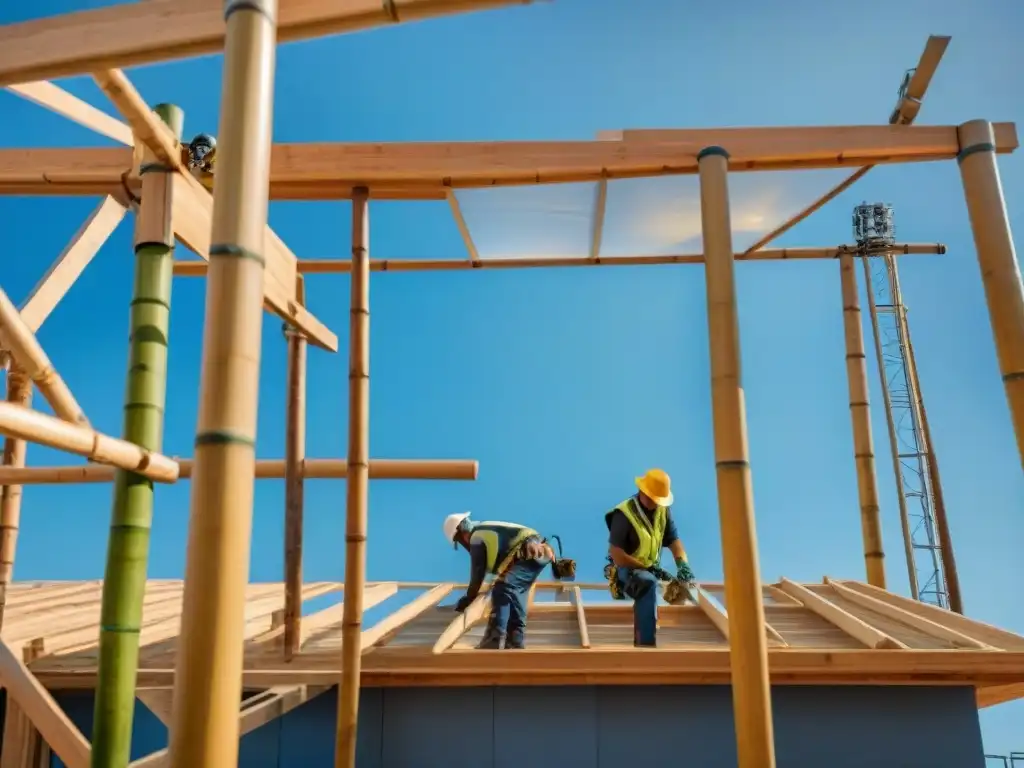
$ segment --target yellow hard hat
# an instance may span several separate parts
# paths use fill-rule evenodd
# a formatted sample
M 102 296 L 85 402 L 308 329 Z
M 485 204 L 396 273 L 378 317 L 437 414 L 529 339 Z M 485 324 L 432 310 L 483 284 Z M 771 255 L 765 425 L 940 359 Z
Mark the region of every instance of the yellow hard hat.
M 671 480 L 667 473 L 660 469 L 649 469 L 643 476 L 635 478 L 638 489 L 660 506 L 670 506 L 674 499 L 671 489 Z

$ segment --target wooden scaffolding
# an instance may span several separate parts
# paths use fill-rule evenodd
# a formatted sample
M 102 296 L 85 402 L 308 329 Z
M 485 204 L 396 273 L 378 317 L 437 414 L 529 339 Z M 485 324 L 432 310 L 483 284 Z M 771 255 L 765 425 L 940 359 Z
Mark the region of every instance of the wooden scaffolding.
M 29 721 L 69 768 L 126 762 L 98 725 L 91 745 L 55 704 L 46 687 L 93 686 L 114 704 L 137 692 L 170 722 L 169 750 L 145 760 L 178 768 L 220 768 L 236 764 L 239 734 L 327 686 L 339 683 L 336 766 L 353 767 L 360 681 L 386 685 L 392 673 L 421 681 L 467 676 L 501 682 L 486 653 L 457 647 L 487 609 L 483 600 L 449 626 L 435 605 L 454 585 L 433 585 L 409 607 L 364 631 L 362 611 L 403 584 L 365 584 L 367 486 L 372 477 L 473 479 L 476 462 L 372 461 L 368 444 L 369 278 L 371 271 L 661 263 L 704 263 L 708 297 L 714 437 L 726 586 L 702 585 L 694 607 L 667 610 L 665 621 L 680 630 L 681 645 L 650 653 L 618 650 L 596 630 L 603 620 L 621 624 L 622 607 L 584 606 L 577 588 L 553 608 L 536 602 L 533 612 L 560 627 L 556 645 L 502 660 L 501 666 L 556 680 L 569 669 L 636 679 L 732 681 L 740 766 L 774 766 L 769 681 L 860 679 L 971 680 L 983 703 L 1017 697 L 1024 679 L 1024 639 L 945 612 L 939 615 L 885 592 L 860 319 L 849 248 L 764 250 L 764 246 L 879 164 L 958 160 L 1018 446 L 1024 456 L 1024 297 L 994 156 L 1018 148 L 1015 125 L 976 120 L 957 126 L 912 126 L 937 60 L 930 42 L 915 80 L 885 126 L 627 130 L 603 133 L 596 141 L 270 145 L 275 46 L 284 42 L 529 0 L 226 0 L 149 0 L 0 27 L 0 85 L 126 145 L 119 149 L 0 149 L 0 195 L 101 196 L 100 205 L 20 310 L 0 290 L 0 341 L 8 371 L 8 401 L 0 405 L 0 433 L 6 435 L 0 578 L 8 616 L 0 646 L 0 676 L 9 696 L 8 721 L 23 744 Z M 763 586 L 757 556 L 734 284 L 735 260 L 833 258 L 841 265 L 851 406 L 868 581 Z M 127 420 L 123 439 L 96 433 L 34 336 L 40 325 L 128 210 L 134 211 L 138 270 L 133 321 L 159 328 L 168 310 L 160 292 L 174 274 L 207 276 L 207 297 L 199 423 L 193 460 L 175 460 L 160 453 L 161 416 Z M 145 516 L 118 495 L 188 477 L 193 485 L 185 582 L 145 582 L 145 571 L 116 561 L 118 577 L 101 584 L 9 585 L 24 483 L 115 481 L 115 520 L 125 517 L 111 551 L 137 545 L 126 531 L 145 529 Z M 579 259 L 487 260 L 474 247 L 454 194 L 459 189 L 591 181 L 596 189 L 590 255 Z M 608 182 L 615 179 L 686 174 L 699 176 L 703 254 L 605 259 L 599 249 Z M 338 338 L 304 306 L 303 276 L 333 271 L 351 272 L 349 443 L 345 460 L 304 458 L 305 344 L 336 352 Z M 181 114 L 171 105 L 149 108 L 119 67 L 224 51 L 224 77 L 215 180 L 189 172 L 180 140 Z M 741 254 L 734 253 L 728 189 L 729 173 L 843 167 L 858 169 L 849 180 Z M 302 601 L 342 585 L 300 583 L 302 478 L 314 476 L 347 479 L 345 592 L 343 605 L 300 619 Z M 470 254 L 463 261 L 373 261 L 369 252 L 369 200 L 449 200 Z M 267 225 L 268 200 L 353 200 L 352 259 L 328 262 L 300 261 Z M 280 315 L 290 327 L 288 437 L 284 461 L 257 461 L 254 450 L 263 308 Z M 249 536 L 255 478 L 286 477 L 286 585 L 248 584 Z M 90 73 L 124 118 L 117 121 L 46 81 Z M 86 468 L 25 468 L 25 440 L 69 451 L 95 462 Z M 149 394 L 125 407 L 162 413 L 164 381 L 135 378 L 129 386 Z M 32 383 L 53 408 L 55 417 L 29 409 Z M 433 622 L 409 650 L 394 645 L 424 621 Z M 166 361 L 145 339 L 133 338 L 132 353 Z M 121 659 L 122 687 L 106 685 L 111 659 Z M 172 262 L 176 241 L 205 262 Z M 902 253 L 942 253 L 941 245 L 895 245 Z M 267 688 L 262 696 L 239 705 L 243 685 Z M 903 628 L 866 618 L 863 610 L 887 617 Z M 808 628 L 826 626 L 838 646 Z

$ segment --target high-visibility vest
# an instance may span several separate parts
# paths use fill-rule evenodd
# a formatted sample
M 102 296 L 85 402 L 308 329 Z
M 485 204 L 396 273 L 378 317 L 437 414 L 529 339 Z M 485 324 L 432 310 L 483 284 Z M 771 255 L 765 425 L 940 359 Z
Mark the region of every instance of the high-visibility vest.
M 614 510 L 606 515 L 606 523 L 611 529 L 611 518 L 615 511 L 622 512 L 633 527 L 637 535 L 639 543 L 635 551 L 629 554 L 640 562 L 645 568 L 659 562 L 667 521 L 667 508 L 659 505 L 654 511 L 652 520 L 642 511 L 637 508 L 636 497 L 630 497 L 616 506 Z
M 474 525 L 469 543 L 483 543 L 487 558 L 486 564 L 488 574 L 501 575 L 511 566 L 519 546 L 528 538 L 540 535 L 534 530 L 517 524 L 498 521 L 484 521 Z

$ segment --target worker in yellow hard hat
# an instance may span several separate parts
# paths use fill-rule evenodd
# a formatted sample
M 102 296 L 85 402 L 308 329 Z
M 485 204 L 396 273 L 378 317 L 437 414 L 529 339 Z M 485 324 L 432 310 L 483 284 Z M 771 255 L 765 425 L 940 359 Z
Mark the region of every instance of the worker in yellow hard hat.
M 495 577 L 490 591 L 491 609 L 487 628 L 478 648 L 490 649 L 507 648 L 524 649 L 529 591 L 545 567 L 554 561 L 554 552 L 537 531 L 518 524 L 495 521 L 474 522 L 467 512 L 449 515 L 444 522 L 443 529 L 445 540 L 456 548 L 462 546 L 470 555 L 470 578 L 466 594 L 458 602 L 455 609 L 461 613 L 476 599 L 485 577 L 489 574 Z
M 661 550 L 667 546 L 674 557 L 677 569 L 676 579 L 690 586 L 695 580 L 671 514 L 673 499 L 669 475 L 661 469 L 651 469 L 635 480 L 638 491 L 604 516 L 609 532 L 609 565 L 606 570 L 613 598 L 630 597 L 634 602 L 634 645 L 638 647 L 656 647 L 658 579 L 651 569 L 660 569 Z

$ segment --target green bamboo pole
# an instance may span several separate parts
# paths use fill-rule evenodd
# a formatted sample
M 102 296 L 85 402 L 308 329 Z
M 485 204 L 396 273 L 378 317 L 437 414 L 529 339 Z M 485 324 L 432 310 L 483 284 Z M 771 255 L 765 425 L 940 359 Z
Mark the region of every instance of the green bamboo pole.
M 146 580 L 154 495 L 153 482 L 140 475 L 119 469 L 115 475 L 112 515 L 102 599 L 99 663 L 92 737 L 91 768 L 124 768 L 129 764 L 142 611 Z M 147 149 L 142 160 L 142 193 L 135 229 L 135 282 L 130 314 L 130 353 L 123 421 L 123 439 L 155 451 L 161 450 L 166 394 L 169 315 L 173 269 L 173 232 L 171 218 L 171 175 Z M 183 131 L 184 113 L 175 105 L 159 105 L 154 110 L 179 139 Z

